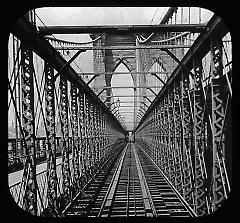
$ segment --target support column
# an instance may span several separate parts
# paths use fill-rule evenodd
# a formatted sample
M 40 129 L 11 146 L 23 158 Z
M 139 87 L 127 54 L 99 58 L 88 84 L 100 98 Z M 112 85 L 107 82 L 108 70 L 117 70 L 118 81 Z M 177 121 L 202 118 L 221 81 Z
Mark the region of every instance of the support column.
M 204 98 L 202 86 L 201 82 L 202 78 L 202 65 L 201 60 L 195 59 L 193 64 L 194 68 L 194 80 L 193 103 L 194 126 L 194 142 L 195 172 L 194 174 L 195 178 L 195 211 L 198 216 L 201 216 L 209 213 L 208 210 L 208 204 L 206 196 L 206 189 L 204 185 L 207 178 L 205 166 L 205 162 L 203 154 L 204 150 L 204 143 L 202 143 L 203 139 L 202 137 L 204 117 L 204 104 L 203 100 Z
M 226 95 L 224 95 L 224 86 L 220 77 L 223 75 L 222 52 L 222 43 L 220 39 L 213 38 L 215 39 L 211 39 L 211 45 L 210 43 L 211 51 L 211 98 L 212 112 L 211 116 L 212 120 L 212 146 L 213 146 L 212 150 L 213 162 L 212 171 L 213 175 L 212 182 L 211 195 L 212 211 L 216 210 L 221 206 L 223 202 L 227 197 L 230 189 L 228 186 L 228 178 L 225 167 L 224 158 L 224 153 L 223 155 L 225 143 L 223 140 L 225 135 L 224 129 L 226 102 Z
M 45 75 L 45 101 L 46 123 L 46 135 L 48 140 L 47 143 L 47 194 L 48 206 L 49 210 L 53 216 L 57 216 L 59 211 L 57 205 L 57 185 L 56 162 L 56 144 L 55 139 L 56 135 L 55 130 L 55 108 L 54 91 L 55 87 L 54 78 L 54 70 L 50 64 L 46 62 L 45 63 L 44 71 Z
M 24 163 L 23 176 L 23 184 L 22 188 L 26 188 L 23 195 L 23 209 L 32 214 L 37 216 L 37 193 L 36 170 L 36 161 L 35 138 L 35 134 L 34 111 L 34 93 L 33 74 L 34 70 L 33 63 L 33 54 L 23 43 L 21 46 L 21 58 L 22 72 L 21 76 L 22 80 L 22 120 L 23 136 L 25 139 L 26 145 L 23 146 L 24 151 L 24 155 L 26 158 Z
M 167 110 L 168 108 L 168 129 L 169 127 L 168 136 L 168 147 L 169 155 L 168 160 L 169 158 L 170 172 L 170 180 L 173 184 L 175 187 L 176 185 L 175 160 L 174 161 L 175 151 L 176 149 L 174 143 L 174 128 L 175 130 L 174 122 L 173 103 L 173 87 L 169 85 L 169 89 L 167 93 L 168 101 Z
M 190 151 L 192 147 L 192 142 L 191 138 L 192 134 L 192 125 L 191 114 L 189 98 L 189 74 L 187 73 L 183 73 L 182 75 L 181 88 L 181 106 L 182 116 L 183 136 L 182 134 L 183 140 L 183 153 L 184 175 L 184 197 L 188 204 L 193 208 L 194 201 L 193 186 L 193 172 L 191 156 Z
M 67 81 L 63 75 L 60 75 L 60 81 L 59 85 L 60 91 L 60 113 L 61 131 L 62 135 L 61 139 L 62 145 L 62 163 L 61 165 L 63 182 L 62 183 L 63 190 L 62 203 L 63 207 L 65 207 L 71 200 L 71 194 L 70 189 L 71 181 L 70 177 L 71 177 L 70 173 L 69 160 L 69 137 L 68 116 L 68 105 L 69 107 L 68 98 Z
M 72 184 L 73 190 L 73 197 L 78 193 L 79 189 L 79 180 L 80 176 L 79 169 L 79 144 L 78 125 L 78 120 L 77 116 L 78 112 L 77 93 L 77 88 L 75 84 L 71 83 L 71 92 L 70 90 L 71 98 L 71 110 L 72 134 L 73 139 L 72 152 L 72 156 L 73 176 L 73 180 Z
M 173 109 L 174 117 L 174 141 L 175 153 L 176 177 L 176 188 L 183 197 L 184 189 L 184 182 L 183 165 L 183 161 L 182 156 L 183 158 L 182 149 L 183 144 L 182 141 L 182 131 L 181 118 L 180 99 L 180 80 L 176 80 L 178 81 L 174 82 L 174 93 L 173 91 L 174 97 Z

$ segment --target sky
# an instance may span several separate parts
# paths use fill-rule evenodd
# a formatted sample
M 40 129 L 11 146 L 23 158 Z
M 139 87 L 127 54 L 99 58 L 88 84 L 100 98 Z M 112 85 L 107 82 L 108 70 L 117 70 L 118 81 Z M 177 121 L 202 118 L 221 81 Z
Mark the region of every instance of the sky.
M 82 25 L 97 25 L 130 24 L 155 24 L 159 22 L 161 18 L 164 14 L 168 7 L 163 7 L 159 8 L 153 7 L 69 7 L 65 8 L 61 7 L 56 7 L 52 8 L 46 7 L 47 8 L 42 8 L 35 10 L 42 20 L 46 25 L 62 25 L 60 24 L 69 25 L 75 25 L 73 24 Z M 158 12 L 155 14 L 156 10 Z

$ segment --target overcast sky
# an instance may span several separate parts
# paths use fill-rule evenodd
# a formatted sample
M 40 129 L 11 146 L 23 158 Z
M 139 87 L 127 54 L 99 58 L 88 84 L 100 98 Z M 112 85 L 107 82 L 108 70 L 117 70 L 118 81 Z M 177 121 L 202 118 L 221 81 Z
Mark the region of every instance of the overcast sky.
M 167 9 L 169 7 L 158 7 L 160 8 L 152 7 L 69 7 L 65 8 L 59 7 L 55 7 L 53 8 L 41 8 L 36 10 L 36 12 L 40 17 L 46 25 L 97 25 L 130 24 L 157 24 Z

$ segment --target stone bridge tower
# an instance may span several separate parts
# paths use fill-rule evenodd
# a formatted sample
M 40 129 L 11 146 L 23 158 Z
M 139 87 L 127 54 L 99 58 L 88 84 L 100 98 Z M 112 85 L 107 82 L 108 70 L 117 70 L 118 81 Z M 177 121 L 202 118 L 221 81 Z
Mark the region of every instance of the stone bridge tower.
M 114 72 L 118 66 L 122 63 L 126 66 L 129 72 L 133 72 L 137 71 L 136 68 L 136 54 L 135 49 L 123 50 L 116 49 L 118 50 L 106 49 L 108 50 L 93 50 L 93 64 L 94 72 L 97 73 L 110 72 Z M 111 46 L 115 47 L 120 46 L 135 46 L 136 44 L 135 38 L 135 34 L 109 34 L 104 33 L 100 34 L 91 34 L 90 36 L 93 40 L 100 36 L 101 36 L 100 40 L 96 41 L 93 46 Z M 110 87 L 111 85 L 112 74 L 107 74 L 105 75 L 100 75 L 94 79 L 93 87 L 95 87 L 97 92 L 101 90 L 101 87 Z M 102 93 L 100 97 L 104 98 L 111 95 L 111 89 L 107 89 L 106 91 Z M 132 74 L 134 86 L 137 86 L 137 79 L 136 74 Z M 109 101 L 111 100 L 106 100 Z

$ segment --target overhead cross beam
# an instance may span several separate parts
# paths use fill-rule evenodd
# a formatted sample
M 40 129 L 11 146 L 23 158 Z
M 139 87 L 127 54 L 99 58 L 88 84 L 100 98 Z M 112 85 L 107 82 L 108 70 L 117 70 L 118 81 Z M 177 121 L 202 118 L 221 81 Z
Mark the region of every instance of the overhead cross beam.
M 158 25 L 120 25 L 86 26 L 40 26 L 38 27 L 40 35 L 62 34 L 76 34 L 97 33 L 122 33 L 129 34 L 143 32 L 141 33 L 154 32 L 183 32 L 190 31 L 188 32 L 198 33 L 202 31 L 205 27 L 205 24 L 160 24 Z
M 134 46 L 135 45 L 126 46 L 128 45 L 124 46 L 66 46 L 64 47 L 60 46 L 56 46 L 55 49 L 58 50 L 86 50 L 84 51 L 89 50 L 128 50 L 145 49 L 163 49 L 168 48 L 166 49 L 177 48 L 189 48 L 192 46 L 190 45 L 178 45 L 174 44 L 168 45 L 160 45 L 154 44 L 156 45 L 148 45 Z
M 144 97 L 144 95 L 109 95 L 110 96 L 106 96 L 106 98 L 117 97 Z M 145 96 L 149 97 L 153 97 L 153 95 L 145 95 Z
M 131 108 L 136 107 L 140 107 L 140 105 L 137 106 L 136 104 L 136 106 L 132 105 L 133 106 L 129 105 L 120 105 L 119 109 L 120 108 L 125 107 L 130 107 Z
M 130 71 L 132 72 L 98 72 L 100 73 L 96 72 L 92 72 L 80 73 L 77 74 L 82 76 L 89 75 L 105 75 L 103 76 L 108 75 L 130 75 L 128 74 L 133 75 L 133 74 L 142 75 L 151 74 L 151 72 L 143 71 L 139 72 L 135 71 Z M 171 72 L 165 71 L 154 71 L 154 73 L 159 74 L 171 74 Z
M 118 89 L 133 88 L 159 88 L 163 86 L 110 86 L 104 87 L 98 86 L 100 87 L 96 87 L 93 89 L 102 89 L 100 88 L 107 89 Z

